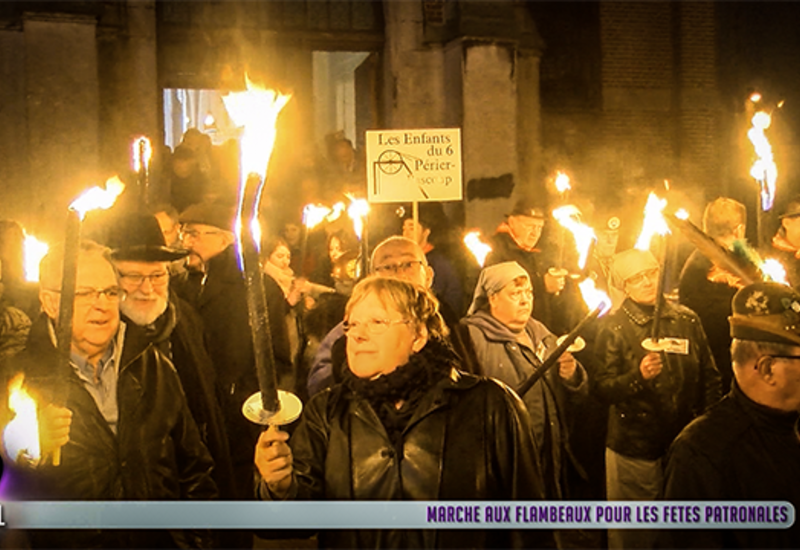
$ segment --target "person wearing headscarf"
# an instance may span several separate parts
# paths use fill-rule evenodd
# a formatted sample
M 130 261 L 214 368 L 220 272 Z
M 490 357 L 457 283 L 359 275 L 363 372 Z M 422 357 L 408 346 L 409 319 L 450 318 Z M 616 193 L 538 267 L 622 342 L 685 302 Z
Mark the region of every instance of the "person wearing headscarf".
M 544 360 L 557 345 L 555 336 L 540 322 L 530 316 L 535 298 L 528 273 L 516 262 L 504 262 L 486 268 L 481 272 L 467 316 L 461 322 L 459 342 L 463 342 L 465 348 L 461 353 L 471 372 L 495 378 L 516 389 L 540 368 Z M 557 366 L 546 373 L 531 389 L 521 396 L 529 412 L 544 473 L 548 498 L 562 498 L 566 493 L 565 480 L 568 461 L 580 471 L 580 466 L 572 459 L 569 448 L 565 413 L 570 401 L 588 393 L 588 382 L 585 370 L 568 351 L 559 358 Z

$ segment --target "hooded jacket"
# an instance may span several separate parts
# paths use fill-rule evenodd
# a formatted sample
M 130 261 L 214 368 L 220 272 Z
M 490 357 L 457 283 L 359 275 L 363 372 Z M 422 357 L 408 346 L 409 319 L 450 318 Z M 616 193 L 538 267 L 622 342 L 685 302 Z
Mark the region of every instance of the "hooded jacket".
M 34 470 L 14 468 L 10 473 L 10 492 L 19 498 L 41 500 L 134 500 L 213 499 L 218 495 L 211 474 L 213 463 L 188 409 L 179 378 L 173 366 L 152 344 L 134 334 L 123 338 L 117 387 L 119 418 L 115 435 L 73 368 L 59 366 L 57 352 L 50 337 L 47 317 L 43 314 L 32 326 L 27 349 L 6 366 L 8 375 L 23 371 L 27 388 L 40 404 L 49 403 L 60 397 L 73 414 L 69 441 L 61 450 L 61 464 L 56 467 L 45 463 Z M 121 544 L 128 547 L 153 546 L 168 543 L 168 532 L 96 530 L 82 530 L 60 535 L 52 530 L 36 533 L 34 545 L 51 547 L 111 547 Z M 198 540 L 195 545 L 205 544 Z
M 528 320 L 525 331 L 534 345 L 533 349 L 517 341 L 517 335 L 486 311 L 482 310 L 462 320 L 461 337 L 468 342 L 465 362 L 470 365 L 470 372 L 497 379 L 516 389 L 541 366 L 542 361 L 557 344 L 555 336 L 540 322 L 532 318 Z M 540 459 L 547 477 L 547 498 L 562 498 L 565 490 L 564 464 L 571 456 L 569 449 L 566 414 L 571 400 L 586 396 L 588 392 L 587 374 L 583 366 L 578 363 L 575 374 L 570 381 L 562 380 L 556 365 L 522 397 L 531 418 L 535 438 L 542 455 Z
M 597 395 L 610 405 L 607 446 L 616 452 L 634 458 L 655 460 L 665 455 L 667 448 L 683 427 L 718 401 L 721 397 L 720 378 L 699 319 L 695 313 L 685 307 L 665 302 L 662 315 L 660 335 L 677 338 L 679 346 L 686 348 L 662 355 L 663 371 L 650 381 L 644 379 L 639 368 L 641 361 L 648 353 L 641 344 L 650 334 L 654 314 L 627 297 L 619 310 L 602 319 L 596 347 L 598 369 L 596 383 Z

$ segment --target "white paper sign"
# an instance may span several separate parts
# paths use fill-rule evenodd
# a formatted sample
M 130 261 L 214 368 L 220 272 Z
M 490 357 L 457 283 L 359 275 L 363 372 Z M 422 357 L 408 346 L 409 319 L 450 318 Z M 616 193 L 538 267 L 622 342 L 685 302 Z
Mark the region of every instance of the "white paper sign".
M 368 192 L 368 201 L 377 203 L 394 202 L 417 202 L 462 200 L 462 178 L 460 128 L 448 129 L 384 130 L 371 130 L 366 132 L 366 145 Z

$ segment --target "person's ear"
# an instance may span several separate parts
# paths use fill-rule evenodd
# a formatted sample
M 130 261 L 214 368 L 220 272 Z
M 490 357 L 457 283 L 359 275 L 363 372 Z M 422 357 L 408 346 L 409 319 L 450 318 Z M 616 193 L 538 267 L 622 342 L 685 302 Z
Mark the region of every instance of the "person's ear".
M 427 266 L 424 266 L 425 271 L 426 283 L 427 288 L 431 288 L 435 274 L 432 267 L 429 265 L 425 265 Z
M 766 383 L 771 384 L 773 383 L 773 373 L 772 364 L 774 360 L 771 356 L 765 355 L 758 358 L 755 367 L 759 375 Z
M 59 316 L 60 300 L 60 294 L 47 290 L 40 290 L 39 296 L 42 309 L 49 318 L 53 320 L 57 320 Z
M 418 328 L 417 335 L 412 344 L 412 349 L 413 353 L 417 353 L 424 348 L 428 341 L 429 337 L 429 333 L 426 326 L 423 325 Z

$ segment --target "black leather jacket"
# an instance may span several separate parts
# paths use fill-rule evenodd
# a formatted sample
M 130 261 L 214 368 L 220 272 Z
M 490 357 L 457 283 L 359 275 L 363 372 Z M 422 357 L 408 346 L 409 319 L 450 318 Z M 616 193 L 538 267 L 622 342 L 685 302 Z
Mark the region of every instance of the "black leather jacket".
M 25 372 L 25 384 L 41 405 L 51 402 L 59 394 L 66 398 L 65 405 L 73 414 L 69 442 L 61 449 L 61 466 L 44 465 L 34 470 L 15 469 L 8 473 L 16 498 L 44 500 L 139 500 L 214 499 L 218 494 L 211 476 L 213 463 L 189 411 L 176 371 L 166 358 L 142 338 L 125 338 L 121 356 L 117 389 L 119 418 L 115 435 L 76 373 L 69 367 L 58 373 L 56 350 L 49 335 L 46 316 L 42 315 L 33 325 L 27 348 L 7 366 L 7 374 Z M 148 532 L 84 531 L 68 533 L 71 542 L 51 538 L 45 543 L 57 548 L 66 545 L 104 547 L 115 544 L 142 546 L 164 544 L 164 531 L 154 541 Z
M 645 381 L 638 367 L 647 352 L 640 343 L 650 336 L 653 315 L 628 297 L 616 312 L 602 319 L 596 347 L 597 359 L 596 391 L 599 397 L 610 405 L 607 446 L 618 453 L 631 457 L 654 460 L 663 456 L 674 438 L 686 424 L 721 399 L 720 377 L 709 349 L 704 331 L 696 314 L 687 308 L 665 303 L 660 331 L 660 335 L 688 340 L 688 353 L 668 353 L 664 355 L 664 368 L 658 376 Z
M 422 398 L 403 433 L 402 456 L 398 454 L 376 412 L 367 401 L 341 384 L 317 394 L 304 410 L 301 422 L 291 439 L 294 472 L 293 497 L 306 500 L 537 500 L 543 499 L 543 485 L 527 415 L 520 399 L 505 386 L 496 381 L 477 377 L 452 369 L 449 376 L 433 386 Z M 413 531 L 337 530 L 320 533 L 320 547 L 374 548 L 443 547 L 479 548 L 494 547 L 552 547 L 552 533 L 538 529 L 515 532 L 495 530 L 476 530 L 462 531 L 446 529 Z

